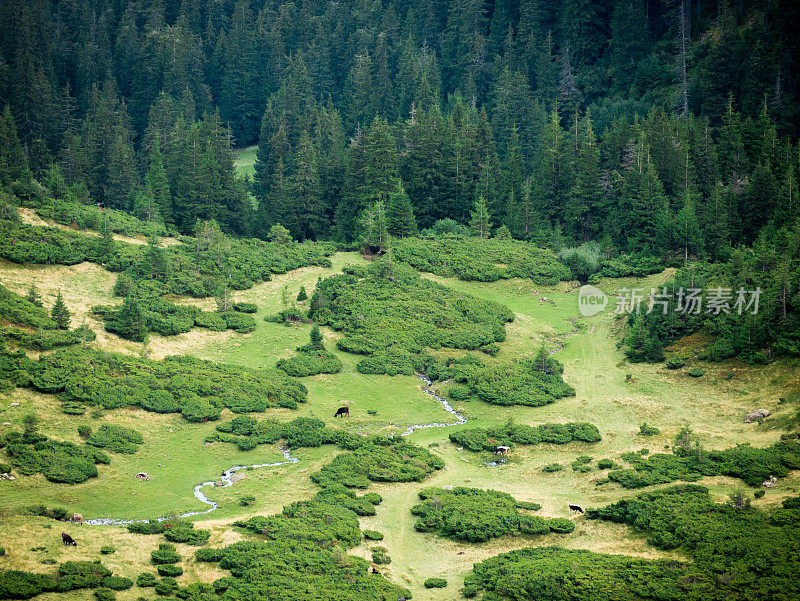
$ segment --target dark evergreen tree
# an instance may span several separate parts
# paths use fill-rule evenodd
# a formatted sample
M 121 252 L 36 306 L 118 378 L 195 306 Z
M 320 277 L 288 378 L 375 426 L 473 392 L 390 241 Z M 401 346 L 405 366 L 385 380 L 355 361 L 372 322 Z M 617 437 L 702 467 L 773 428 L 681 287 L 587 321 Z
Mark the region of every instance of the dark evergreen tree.
M 65 304 L 61 291 L 59 290 L 54 304 L 51 310 L 51 317 L 58 325 L 60 329 L 65 330 L 69 328 L 71 318 L 71 314 Z

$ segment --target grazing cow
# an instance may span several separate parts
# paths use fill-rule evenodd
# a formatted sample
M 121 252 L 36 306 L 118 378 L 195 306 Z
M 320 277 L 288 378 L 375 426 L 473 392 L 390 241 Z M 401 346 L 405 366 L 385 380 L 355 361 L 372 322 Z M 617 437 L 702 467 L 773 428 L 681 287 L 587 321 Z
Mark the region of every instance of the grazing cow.
M 349 417 L 349 407 L 344 406 L 346 407 L 340 407 L 336 412 L 334 417 Z
M 584 511 L 580 506 L 572 504 L 568 505 L 570 511 L 575 511 L 580 513 L 584 513 Z
M 82 524 L 84 520 L 82 514 L 76 513 L 74 513 L 71 518 L 71 522 L 77 524 Z
M 77 547 L 77 544 L 68 533 L 62 532 L 62 541 L 65 546 L 67 546 L 72 545 Z
M 507 456 L 511 450 L 509 446 L 499 445 L 501 446 L 497 446 L 495 453 L 502 456 Z

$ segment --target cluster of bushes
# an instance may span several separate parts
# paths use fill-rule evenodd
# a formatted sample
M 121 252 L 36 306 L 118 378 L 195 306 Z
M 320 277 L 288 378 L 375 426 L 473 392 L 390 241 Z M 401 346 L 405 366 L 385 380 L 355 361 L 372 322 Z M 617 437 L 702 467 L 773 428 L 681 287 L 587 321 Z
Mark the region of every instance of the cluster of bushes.
M 552 403 L 558 399 L 575 395 L 575 389 L 564 381 L 562 375 L 563 365 L 548 355 L 542 348 L 536 358 L 514 361 L 508 364 L 478 367 L 474 367 L 468 370 L 462 370 L 454 376 L 456 381 L 463 384 L 464 388 L 454 388 L 449 391 L 456 401 L 471 397 L 493 404 L 505 406 L 513 405 L 540 406 Z
M 449 490 L 438 488 L 427 488 L 418 493 L 422 503 L 411 507 L 411 513 L 419 518 L 415 525 L 416 530 L 424 532 L 435 532 L 440 535 L 468 542 L 482 542 L 505 535 L 518 536 L 522 534 L 539 535 L 551 532 L 571 532 L 575 525 L 569 520 L 562 518 L 547 519 L 520 513 L 515 499 L 510 495 L 499 491 L 460 487 Z
M 175 564 L 181 561 L 181 556 L 178 554 L 174 545 L 167 543 L 161 543 L 157 550 L 151 552 L 151 562 L 157 566 Z
M 6 435 L 2 442 L 10 462 L 21 475 L 29 475 L 40 473 L 52 482 L 72 484 L 78 484 L 98 475 L 96 464 L 106 464 L 110 462 L 109 457 L 98 449 L 89 446 L 51 440 L 45 436 L 34 432 L 11 432 Z
M 289 376 L 300 377 L 322 374 L 331 374 L 340 372 L 342 368 L 342 363 L 335 355 L 325 349 L 322 336 L 318 326 L 314 326 L 311 331 L 309 344 L 297 348 L 298 355 L 286 359 L 282 359 L 277 362 L 276 367 L 286 372 Z
M 49 329 L 40 329 L 33 333 L 14 327 L 0 327 L 0 338 L 9 341 L 22 348 L 39 351 L 46 351 L 96 340 L 96 333 L 86 326 L 81 326 L 73 330 Z
M 167 357 L 163 362 L 81 348 L 58 350 L 35 361 L 20 353 L 0 353 L 0 379 L 4 378 L 18 386 L 34 388 L 41 392 L 57 394 L 62 401 L 79 403 L 111 409 L 129 406 L 138 406 L 146 410 L 161 413 L 182 413 L 187 420 L 197 422 L 217 419 L 224 406 L 237 413 L 262 411 L 275 406 L 297 408 L 297 403 L 306 401 L 307 390 L 300 382 L 277 370 L 258 370 L 237 366 L 223 365 L 186 356 Z
M 43 307 L 40 300 L 36 302 L 31 302 L 37 300 L 35 296 L 30 300 L 9 290 L 0 283 L 0 318 L 10 323 L 37 330 L 53 330 L 58 329 L 58 325 Z M 37 293 L 32 289 L 33 295 Z
M 566 444 L 573 441 L 578 441 L 592 443 L 598 442 L 602 439 L 597 427 L 592 424 L 580 422 L 562 424 L 545 424 L 537 426 L 518 425 L 510 423 L 494 428 L 477 428 L 465 429 L 454 432 L 449 435 L 451 442 L 473 451 L 495 451 L 498 445 L 513 447 L 515 443 L 523 445 L 535 445 L 541 443 Z
M 102 263 L 107 252 L 103 245 L 103 239 L 53 227 L 39 227 L 8 220 L 0 220 L 0 257 L 18 264 L 32 263 L 39 264 L 73 265 L 87 261 L 98 263 Z M 118 265 L 126 265 L 134 245 L 119 243 L 115 244 L 120 253 Z
M 132 454 L 136 452 L 139 445 L 143 443 L 143 438 L 141 433 L 134 429 L 120 426 L 110 425 L 102 425 L 98 430 L 91 434 L 87 439 L 86 444 L 100 448 L 104 448 L 110 451 L 120 453 Z
M 429 474 L 444 467 L 444 461 L 426 449 L 391 438 L 374 437 L 351 452 L 338 455 L 318 472 L 312 474 L 311 480 L 323 487 L 340 485 L 350 488 L 367 488 L 370 482 L 420 482 Z
M 783 508 L 769 514 L 740 503 L 714 503 L 710 498 L 708 488 L 695 485 L 681 485 L 639 495 L 587 513 L 588 517 L 629 524 L 648 535 L 648 542 L 661 549 L 683 549 L 691 555 L 694 561 L 687 569 L 692 576 L 691 585 L 684 588 L 685 599 L 778 598 L 790 599 L 800 597 L 800 581 L 796 578 L 800 565 L 800 515 L 798 499 L 786 499 Z M 676 579 L 671 586 L 676 587 L 687 581 Z
M 415 369 L 414 358 L 426 348 L 442 348 L 477 349 L 484 345 L 505 340 L 505 323 L 513 320 L 513 313 L 500 304 L 477 299 L 424 279 L 411 268 L 382 260 L 376 262 L 367 269 L 350 270 L 359 273 L 338 275 L 319 281 L 310 303 L 309 316 L 320 325 L 327 325 L 345 334 L 337 343 L 340 350 L 367 356 L 356 365 L 360 373 L 413 374 Z
M 569 550 L 557 547 L 521 549 L 501 554 L 474 565 L 472 571 L 465 576 L 462 594 L 470 599 L 485 590 L 484 598 L 500 599 L 509 598 L 518 601 L 583 601 L 613 599 L 617 601 L 676 601 L 726 598 L 711 596 L 707 581 L 701 587 L 693 581 L 695 570 L 682 561 L 641 559 L 619 555 L 607 555 L 584 550 Z M 710 595 L 704 597 L 700 590 Z
M 250 416 L 242 415 L 234 418 L 230 421 L 221 423 L 216 426 L 217 433 L 208 436 L 205 442 L 228 442 L 236 444 L 241 451 L 251 450 L 260 444 L 272 444 L 284 438 L 288 447 L 292 449 L 304 447 L 317 447 L 323 444 L 340 444 L 347 445 L 353 436 L 348 433 L 327 428 L 322 420 L 315 418 L 297 418 L 289 422 L 282 423 L 272 419 L 259 421 Z
M 112 209 L 101 209 L 92 204 L 84 204 L 68 198 L 54 198 L 46 197 L 30 199 L 34 202 L 25 203 L 33 207 L 41 218 L 48 219 L 62 225 L 75 226 L 79 229 L 101 231 L 107 227 L 111 232 L 128 236 L 145 235 L 167 236 L 172 234 L 164 224 L 154 221 L 144 221 L 124 211 Z
M 789 470 L 800 469 L 800 444 L 796 441 L 783 441 L 766 448 L 758 448 L 745 444 L 719 451 L 706 451 L 699 445 L 694 448 L 672 454 L 655 454 L 646 456 L 639 453 L 627 453 L 622 455 L 623 459 L 632 464 L 633 468 L 610 471 L 607 478 L 627 488 L 631 489 L 681 480 L 690 482 L 695 481 L 704 476 L 727 476 L 741 479 L 750 486 L 758 486 L 771 476 L 781 478 L 788 475 Z
M 118 584 L 111 571 L 99 562 L 79 561 L 69 561 L 59 565 L 57 572 L 53 575 L 13 570 L 0 570 L 0 599 L 27 599 L 46 592 L 66 592 L 77 589 L 88 588 L 94 589 L 103 586 L 109 586 L 105 583 Z
M 178 519 L 168 520 L 152 520 L 145 522 L 135 522 L 127 526 L 129 532 L 137 534 L 163 534 L 166 539 L 172 542 L 185 543 L 199 546 L 207 544 L 210 537 L 210 531 L 195 528 L 192 521 Z M 162 543 L 157 551 L 153 552 L 153 563 L 173 563 L 180 561 L 180 557 L 176 554 L 174 545 Z M 156 556 L 164 559 L 157 561 Z
M 462 280 L 487 282 L 516 277 L 531 279 L 535 284 L 552 285 L 571 278 L 570 270 L 548 249 L 541 249 L 529 243 L 512 239 L 463 237 L 419 238 L 408 237 L 396 240 L 393 245 L 394 258 L 423 271 L 446 277 L 455 277 Z
M 130 294 L 120 306 L 97 305 L 92 307 L 92 313 L 104 321 L 106 330 L 126 339 L 141 342 L 145 340 L 150 331 L 166 336 L 189 332 L 193 327 L 204 327 L 214 331 L 234 330 L 239 333 L 247 333 L 255 329 L 255 320 L 250 316 L 233 310 L 223 311 L 204 311 L 194 306 L 178 305 L 158 297 L 136 299 Z

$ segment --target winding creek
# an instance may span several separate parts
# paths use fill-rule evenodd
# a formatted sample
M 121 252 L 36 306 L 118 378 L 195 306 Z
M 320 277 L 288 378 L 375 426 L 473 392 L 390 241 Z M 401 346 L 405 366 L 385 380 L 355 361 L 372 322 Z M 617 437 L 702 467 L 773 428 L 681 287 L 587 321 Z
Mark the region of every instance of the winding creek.
M 299 462 L 299 458 L 292 457 L 288 448 L 281 448 L 285 460 L 280 462 L 233 466 L 223 472 L 219 480 L 199 483 L 194 488 L 194 495 L 197 500 L 209 506 L 207 509 L 183 513 L 178 516 L 157 518 L 156 521 L 163 521 L 177 517 L 181 518 L 207 514 L 213 512 L 218 508 L 218 504 L 210 499 L 204 494 L 203 489 L 208 486 L 225 487 L 232 486 L 235 482 L 233 476 L 236 472 L 250 468 L 275 467 Z M 401 435 L 405 436 L 409 435 L 417 429 L 447 427 L 466 423 L 467 419 L 456 411 L 447 400 L 436 394 L 431 387 L 433 382 L 423 375 L 416 374 L 424 384 L 423 391 L 440 403 L 443 408 L 457 420 L 449 423 L 439 423 L 417 424 L 409 426 Z M 146 519 L 135 520 L 120 518 L 96 518 L 86 520 L 82 523 L 89 525 L 125 525 L 150 521 Z

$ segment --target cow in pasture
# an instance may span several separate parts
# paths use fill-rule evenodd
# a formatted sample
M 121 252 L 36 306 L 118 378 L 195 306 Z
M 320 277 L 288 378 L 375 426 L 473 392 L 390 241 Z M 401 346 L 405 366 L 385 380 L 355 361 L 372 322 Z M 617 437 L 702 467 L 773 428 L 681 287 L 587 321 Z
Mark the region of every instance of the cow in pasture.
M 334 416 L 335 417 L 349 417 L 349 407 L 344 406 L 346 407 L 340 407 L 336 412 Z
M 580 506 L 572 504 L 568 505 L 570 511 L 576 511 L 574 512 L 584 513 L 584 511 Z
M 68 533 L 62 532 L 62 541 L 65 546 L 67 546 L 72 545 L 77 547 L 77 544 Z
M 71 518 L 71 522 L 77 524 L 83 524 L 84 519 L 82 515 L 78 513 L 74 513 Z
M 495 455 L 496 454 L 503 456 L 507 456 L 511 450 L 509 446 L 501 445 L 496 447 Z

